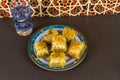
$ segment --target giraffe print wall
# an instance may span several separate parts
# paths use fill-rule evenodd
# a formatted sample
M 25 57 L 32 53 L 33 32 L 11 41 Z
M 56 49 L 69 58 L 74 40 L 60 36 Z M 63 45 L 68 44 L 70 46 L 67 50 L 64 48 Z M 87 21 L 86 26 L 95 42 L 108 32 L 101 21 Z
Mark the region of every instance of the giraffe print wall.
M 120 0 L 12 0 L 12 2 L 23 4 L 25 4 L 26 6 L 26 4 L 30 5 L 31 10 L 32 14 L 32 16 L 43 17 L 47 16 L 50 17 L 67 16 L 87 16 L 104 15 L 115 15 L 119 13 L 120 13 Z M 12 17 L 11 15 L 10 8 L 10 4 L 11 0 L 0 0 L 0 18 L 8 17 Z

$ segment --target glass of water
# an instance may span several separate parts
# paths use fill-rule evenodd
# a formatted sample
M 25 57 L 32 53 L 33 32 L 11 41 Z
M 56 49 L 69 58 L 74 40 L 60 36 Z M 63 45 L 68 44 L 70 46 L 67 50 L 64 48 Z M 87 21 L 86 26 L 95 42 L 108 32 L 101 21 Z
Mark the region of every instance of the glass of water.
M 17 5 L 11 8 L 11 10 L 13 19 L 15 24 L 14 25 L 17 33 L 21 36 L 26 36 L 32 33 L 33 27 L 32 28 L 31 16 L 30 7 L 26 5 Z

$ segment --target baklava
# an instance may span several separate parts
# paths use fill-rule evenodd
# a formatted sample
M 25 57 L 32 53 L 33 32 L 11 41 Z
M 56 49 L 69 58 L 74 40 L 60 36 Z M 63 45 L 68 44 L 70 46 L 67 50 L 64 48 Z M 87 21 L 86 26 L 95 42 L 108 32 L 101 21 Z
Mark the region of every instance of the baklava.
M 75 39 L 76 35 L 76 31 L 70 28 L 64 28 L 62 32 L 62 34 L 67 40 L 68 41 L 72 41 L 70 40 Z
M 51 51 L 61 51 L 65 52 L 67 49 L 66 38 L 65 37 L 61 35 L 56 35 L 58 36 L 54 36 L 52 39 L 52 44 Z
M 50 67 L 59 67 L 64 68 L 64 67 L 66 64 L 66 56 L 64 52 L 52 52 L 50 56 L 49 68 Z
M 49 55 L 48 48 L 45 42 L 41 41 L 37 41 L 39 42 L 35 42 L 34 47 L 36 54 L 37 58 L 44 58 L 48 56 Z
M 85 43 L 79 41 L 73 40 L 72 40 L 68 49 L 67 53 L 65 53 L 71 57 L 78 59 L 80 59 L 81 55 L 81 54 L 86 48 L 86 47 Z
M 44 41 L 50 44 L 52 41 L 52 37 L 58 35 L 59 34 L 57 30 L 54 29 L 50 29 L 42 39 L 42 41 Z

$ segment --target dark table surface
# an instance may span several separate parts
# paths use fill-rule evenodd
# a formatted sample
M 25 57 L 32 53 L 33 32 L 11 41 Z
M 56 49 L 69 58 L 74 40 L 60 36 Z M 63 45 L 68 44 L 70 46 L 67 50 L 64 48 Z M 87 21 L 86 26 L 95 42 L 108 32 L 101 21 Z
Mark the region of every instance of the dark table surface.
M 53 72 L 47 71 L 38 67 L 33 63 L 29 57 L 27 49 L 28 47 L 28 42 L 31 36 L 31 35 L 24 37 L 19 36 L 15 31 L 14 26 L 12 19 L 0 19 L 0 80 L 120 80 L 120 16 L 97 16 L 93 17 L 72 17 L 52 18 L 33 18 L 33 24 L 34 30 L 32 34 L 38 30 L 39 29 L 44 27 L 45 26 L 56 24 L 62 24 L 70 26 L 73 26 L 84 34 L 87 39 L 88 43 L 88 53 L 84 61 L 76 67 L 70 70 L 62 72 Z

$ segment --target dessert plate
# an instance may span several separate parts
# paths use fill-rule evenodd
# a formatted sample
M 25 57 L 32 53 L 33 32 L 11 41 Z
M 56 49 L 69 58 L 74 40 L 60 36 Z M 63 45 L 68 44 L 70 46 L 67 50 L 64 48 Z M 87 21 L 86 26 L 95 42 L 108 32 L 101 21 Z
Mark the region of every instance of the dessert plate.
M 40 41 L 41 40 L 44 35 L 45 37 L 46 32 L 51 29 L 53 28 L 60 32 L 61 31 L 66 27 L 71 28 L 73 28 L 68 26 L 62 25 L 50 25 L 52 26 L 48 26 L 38 31 L 34 34 L 33 35 L 30 40 L 28 44 L 28 49 L 29 55 L 32 61 L 38 66 L 46 70 L 53 71 L 63 71 L 68 70 L 73 68 L 82 62 L 83 60 L 86 56 L 87 52 L 87 48 L 83 51 L 81 55 L 81 58 L 79 59 L 72 58 L 68 56 L 66 56 L 66 66 L 64 68 L 56 67 L 50 68 L 48 64 L 49 63 L 48 59 L 44 58 L 40 58 L 40 59 L 36 57 L 35 51 L 34 50 L 34 46 L 35 42 Z M 87 42 L 85 38 L 82 33 L 76 30 L 77 32 L 77 34 L 75 38 L 77 40 L 85 43 L 86 47 L 87 47 Z

